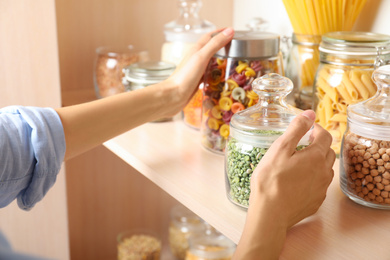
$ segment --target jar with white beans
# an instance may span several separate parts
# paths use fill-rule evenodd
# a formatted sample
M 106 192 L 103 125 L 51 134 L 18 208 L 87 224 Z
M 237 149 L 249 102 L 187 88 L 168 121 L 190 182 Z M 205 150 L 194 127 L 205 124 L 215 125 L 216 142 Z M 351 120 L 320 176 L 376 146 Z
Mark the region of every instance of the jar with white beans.
M 344 135 L 341 149 L 340 178 L 341 189 L 349 198 L 358 203 L 370 207 L 384 209 L 390 209 L 390 64 L 379 68 L 373 72 L 373 79 L 377 87 L 377 92 L 373 97 L 365 101 L 348 107 L 347 114 L 347 129 Z

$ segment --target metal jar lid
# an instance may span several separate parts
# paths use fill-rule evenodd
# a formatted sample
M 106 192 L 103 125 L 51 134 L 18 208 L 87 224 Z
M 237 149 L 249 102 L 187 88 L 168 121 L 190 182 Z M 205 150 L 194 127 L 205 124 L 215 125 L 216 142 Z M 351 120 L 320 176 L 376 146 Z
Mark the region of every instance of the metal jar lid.
M 223 48 L 219 50 L 215 55 L 218 56 L 233 58 L 264 58 L 273 57 L 277 56 L 280 50 L 280 36 L 277 34 L 265 32 L 241 31 L 236 31 L 232 41 Z
M 125 76 L 126 80 L 136 83 L 145 84 L 152 84 L 160 82 L 166 79 L 174 72 L 175 68 L 175 64 L 161 61 L 146 61 L 142 62 L 134 63 L 130 65 L 123 69 Z

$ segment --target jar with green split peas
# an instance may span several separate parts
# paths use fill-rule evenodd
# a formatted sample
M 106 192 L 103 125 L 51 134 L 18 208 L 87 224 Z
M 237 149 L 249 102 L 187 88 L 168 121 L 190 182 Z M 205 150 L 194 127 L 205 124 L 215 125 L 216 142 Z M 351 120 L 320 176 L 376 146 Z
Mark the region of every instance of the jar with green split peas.
M 373 208 L 384 209 L 390 209 L 390 65 L 386 65 L 375 70 L 372 77 L 377 87 L 376 94 L 371 98 L 365 101 L 355 104 L 349 106 L 347 110 L 347 128 L 343 138 L 340 157 L 340 183 L 342 191 L 352 200 L 359 204 Z
M 276 73 L 270 73 L 254 80 L 252 84 L 252 88 L 259 96 L 258 104 L 234 114 L 229 125 L 231 129 L 226 148 L 225 157 L 225 175 L 227 196 L 231 202 L 246 209 L 249 205 L 250 187 L 250 182 L 252 174 L 256 167 L 275 140 L 284 133 L 292 120 L 303 111 L 287 104 L 285 98 L 292 91 L 293 87 L 291 80 Z M 309 139 L 311 131 L 310 129 L 301 140 L 298 145 L 297 150 L 300 150 L 309 145 Z
M 258 96 L 252 89 L 251 83 L 256 78 L 268 73 L 274 73 L 283 74 L 283 65 L 282 56 L 280 50 L 280 39 L 279 35 L 265 32 L 243 31 L 236 31 L 233 39 L 228 45 L 218 51 L 211 59 L 205 72 L 204 78 L 202 112 L 201 135 L 201 140 L 203 147 L 215 153 L 224 154 L 227 139 L 229 135 L 229 123 L 233 114 L 256 104 L 258 100 Z

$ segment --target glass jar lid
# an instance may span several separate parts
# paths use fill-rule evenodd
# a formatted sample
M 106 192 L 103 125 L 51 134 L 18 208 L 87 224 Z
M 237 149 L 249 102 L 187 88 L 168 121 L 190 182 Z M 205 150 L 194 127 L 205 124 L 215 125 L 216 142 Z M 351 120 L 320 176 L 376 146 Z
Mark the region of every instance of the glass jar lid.
M 372 77 L 377 87 L 377 92 L 374 96 L 367 100 L 359 103 L 348 106 L 347 110 L 349 126 L 351 131 L 359 135 L 369 138 L 390 141 L 390 65 L 380 67 L 374 71 Z
M 232 241 L 217 231 L 213 230 L 215 231 L 210 231 L 201 233 L 197 233 L 194 235 L 190 236 L 189 241 L 189 252 L 195 256 L 204 259 L 221 259 L 230 258 L 233 254 L 235 250 L 236 246 Z
M 390 36 L 378 33 L 364 32 L 341 31 L 339 32 L 333 32 L 327 33 L 322 36 L 322 41 L 319 50 L 325 53 L 335 53 L 347 55 L 358 55 L 362 56 L 367 55 L 377 55 L 379 50 L 381 53 L 379 54 L 390 54 Z
M 194 42 L 198 40 L 200 36 L 217 28 L 212 23 L 201 18 L 198 13 L 203 3 L 199 0 L 178 0 L 178 3 L 180 12 L 180 16 L 175 20 L 165 24 L 164 29 L 165 36 L 167 41 Z
M 177 227 L 183 232 L 191 232 L 197 230 L 198 230 L 202 231 L 206 229 L 206 225 L 204 221 L 199 217 L 195 214 L 183 206 L 182 205 L 178 205 L 174 207 L 173 207 L 171 211 L 171 220 L 173 224 Z
M 134 63 L 124 68 L 124 74 L 127 81 L 142 84 L 154 84 L 162 81 L 166 79 L 174 72 L 175 68 L 175 64 L 170 63 L 161 61 L 147 61 L 143 62 Z
M 280 36 L 276 34 L 267 32 L 255 31 L 236 31 L 234 36 L 231 42 L 217 52 L 216 56 L 235 58 L 265 58 L 274 57 L 278 55 L 280 50 Z
M 292 91 L 293 87 L 291 80 L 276 73 L 270 73 L 254 80 L 252 84 L 252 88 L 259 95 L 259 100 L 257 104 L 251 107 L 234 114 L 230 123 L 230 136 L 239 140 L 253 144 L 256 144 L 260 147 L 264 146 L 267 147 L 281 135 L 285 132 L 291 121 L 302 111 L 287 104 L 285 100 L 286 96 Z M 309 131 L 301 141 L 300 144 L 309 144 Z

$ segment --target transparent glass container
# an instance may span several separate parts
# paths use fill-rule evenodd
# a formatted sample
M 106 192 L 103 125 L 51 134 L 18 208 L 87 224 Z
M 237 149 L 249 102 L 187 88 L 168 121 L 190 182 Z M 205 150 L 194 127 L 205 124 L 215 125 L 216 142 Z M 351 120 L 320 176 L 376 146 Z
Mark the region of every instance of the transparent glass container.
M 161 255 L 162 243 L 161 237 L 160 237 L 152 231 L 144 229 L 135 229 L 133 230 L 128 230 L 121 233 L 117 236 L 117 252 L 118 260 L 160 260 Z
M 314 107 L 317 117 L 316 121 L 323 127 L 330 132 L 333 138 L 332 149 L 339 155 L 342 136 L 346 129 L 347 123 L 347 117 L 346 112 L 349 105 L 357 103 L 372 97 L 376 92 L 376 87 L 371 78 L 373 72 L 375 67 L 388 63 L 390 56 L 390 50 L 388 47 L 390 43 L 390 36 L 381 34 L 362 32 L 331 32 L 323 35 L 319 50 L 320 50 L 320 64 L 318 68 L 314 84 Z
M 178 65 L 188 53 L 201 36 L 217 28 L 210 22 L 203 19 L 199 16 L 199 12 L 202 5 L 202 0 L 178 0 L 180 15 L 177 19 L 166 24 L 164 27 L 165 42 L 162 47 L 161 54 L 161 60 L 173 63 Z M 201 119 L 202 91 L 203 83 L 200 85 L 198 90 L 183 110 L 183 119 L 186 125 L 198 130 L 200 129 Z
M 130 45 L 123 47 L 100 47 L 96 49 L 96 55 L 93 75 L 96 97 L 101 98 L 121 93 L 126 91 L 125 83 L 123 81 L 124 74 L 123 73 L 123 68 L 133 63 L 149 60 L 149 56 L 147 51 L 136 51 L 132 45 Z
M 220 154 L 224 154 L 227 139 L 229 135 L 229 123 L 233 114 L 256 104 L 258 100 L 258 96 L 252 89 L 251 83 L 256 78 L 268 73 L 277 73 L 283 75 L 283 64 L 282 57 L 279 46 L 280 44 L 280 36 L 275 34 L 264 32 L 236 31 L 235 35 L 230 44 L 218 51 L 210 61 L 206 70 L 204 78 L 201 133 L 202 137 L 201 143 L 206 149 Z
M 214 229 L 212 228 L 203 232 L 197 233 L 190 236 L 189 241 L 189 249 L 187 252 L 185 260 L 228 260 L 232 259 L 236 246 L 232 241 Z
M 275 140 L 284 133 L 292 120 L 302 111 L 287 104 L 285 98 L 292 91 L 293 87 L 291 80 L 276 73 L 272 73 L 263 76 L 254 80 L 252 84 L 253 90 L 259 95 L 259 100 L 257 104 L 249 108 L 234 114 L 230 123 L 230 133 L 225 154 L 225 171 L 226 189 L 227 195 L 230 201 L 239 206 L 245 208 L 249 207 L 250 185 L 251 176 L 255 168 Z M 300 141 L 296 150 L 300 150 L 309 144 L 310 129 Z
M 303 35 L 294 33 L 292 37 L 292 44 L 287 57 L 287 61 L 285 73 L 287 77 L 291 79 L 294 85 L 294 89 L 287 98 L 287 102 L 292 105 L 304 110 L 309 109 L 313 109 L 313 85 L 316 72 L 319 65 L 319 45 L 321 41 L 321 35 Z
M 181 260 L 185 260 L 186 253 L 189 248 L 189 244 L 188 240 L 191 235 L 197 232 L 205 232 L 207 226 L 204 221 L 195 214 L 180 204 L 171 209 L 171 217 L 169 227 L 169 244 L 172 255 L 176 257 L 176 259 Z
M 373 72 L 373 79 L 377 87 L 377 91 L 373 97 L 365 101 L 355 104 L 349 106 L 347 110 L 348 119 L 347 128 L 343 138 L 340 159 L 340 183 L 342 191 L 352 200 L 362 205 L 374 208 L 385 209 L 390 209 L 390 64 L 379 68 Z
M 176 67 L 173 63 L 171 63 L 160 61 L 146 61 L 144 62 L 140 62 L 134 63 L 128 66 L 123 69 L 124 73 L 124 83 L 126 91 L 133 91 L 144 88 L 153 84 L 156 84 L 163 81 L 169 77 L 174 71 Z M 154 122 L 160 122 L 172 120 L 172 118 L 162 118 Z

